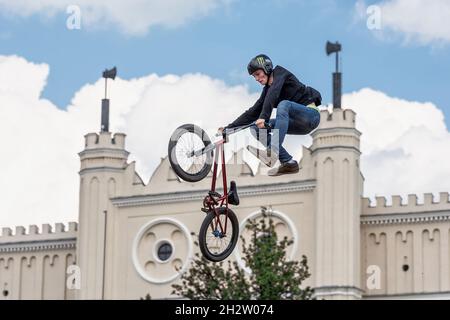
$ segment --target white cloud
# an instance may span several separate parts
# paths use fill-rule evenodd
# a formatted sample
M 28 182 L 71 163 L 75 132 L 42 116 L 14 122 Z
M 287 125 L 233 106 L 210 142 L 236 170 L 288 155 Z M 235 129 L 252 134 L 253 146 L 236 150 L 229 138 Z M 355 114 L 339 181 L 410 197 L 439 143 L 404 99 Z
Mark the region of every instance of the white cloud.
M 104 82 L 102 78 L 93 84 L 85 84 L 74 96 L 66 111 L 59 109 L 49 101 L 40 97 L 48 76 L 49 65 L 31 63 L 22 58 L 14 56 L 0 56 L 0 134 L 2 141 L 0 192 L 2 199 L 0 203 L 0 226 L 78 220 L 79 159 L 77 153 L 84 149 L 84 135 L 89 132 L 98 132 L 100 125 L 100 107 L 104 92 Z M 108 82 L 108 95 L 111 100 L 111 131 L 127 133 L 127 149 L 131 152 L 130 161 L 137 160 L 137 170 L 146 183 L 162 157 L 167 154 L 167 146 L 170 135 L 177 126 L 187 122 L 197 123 L 209 131 L 210 136 L 219 126 L 230 123 L 242 110 L 243 106 L 249 107 L 259 94 L 250 94 L 245 86 L 227 87 L 225 83 L 201 74 L 172 75 L 160 76 L 154 74 L 141 78 L 126 80 L 118 78 Z
M 79 0 L 75 3 L 71 0 L 43 0 L 39 1 L 31 0 L 0 0 L 0 11 L 5 15 L 9 15 L 27 17 L 36 14 L 46 17 L 51 17 L 60 13 L 70 15 L 66 13 L 68 6 L 75 4 L 81 9 L 81 28 L 103 28 L 115 26 L 126 34 L 139 35 L 145 34 L 151 27 L 158 25 L 172 28 L 180 26 L 196 18 L 205 16 L 221 6 L 229 4 L 232 0 L 191 0 L 187 1 L 183 0 L 130 0 L 126 1 L 116 0 Z
M 0 134 L 2 141 L 0 192 L 2 199 L 0 203 L 0 226 L 6 226 L 75 221 L 78 217 L 79 159 L 78 154 L 84 147 L 84 135 L 89 132 L 98 132 L 100 125 L 100 106 L 104 91 L 104 80 L 100 79 L 92 84 L 87 84 L 78 90 L 66 110 L 62 110 L 49 101 L 40 97 L 48 76 L 49 68 L 47 64 L 35 64 L 16 56 L 0 56 Z M 444 124 L 444 117 L 441 111 L 431 103 L 418 103 L 392 98 L 369 88 L 343 96 L 344 105 L 357 111 L 357 127 L 362 133 L 362 170 L 366 179 L 365 194 L 371 196 L 377 194 L 383 195 L 447 191 L 449 182 L 442 178 L 450 176 L 450 167 L 443 165 L 450 155 L 450 136 Z M 229 87 L 223 82 L 201 74 L 172 75 L 160 76 L 153 74 L 140 78 L 125 80 L 118 78 L 109 82 L 108 94 L 111 100 L 111 131 L 127 133 L 126 149 L 131 152 L 129 161 L 136 160 L 137 170 L 146 183 L 162 157 L 166 156 L 168 139 L 175 128 L 183 123 L 194 122 L 205 128 L 211 137 L 217 127 L 229 123 L 256 100 L 260 93 L 249 93 L 246 86 Z M 311 141 L 309 136 L 287 136 L 287 149 L 299 158 L 302 143 L 309 146 Z M 255 159 L 249 155 L 252 166 L 256 165 Z
M 446 161 L 450 156 L 450 134 L 445 125 L 444 116 L 441 110 L 431 103 L 423 103 L 408 101 L 390 97 L 381 92 L 366 88 L 343 96 L 343 105 L 354 110 L 357 114 L 357 129 L 362 132 L 361 141 L 362 158 L 361 163 L 362 171 L 366 181 L 364 194 L 373 198 L 376 194 L 388 196 L 395 194 L 401 194 L 404 198 L 410 193 L 417 193 L 421 198 L 423 193 L 431 192 L 435 193 L 449 191 L 450 185 L 446 177 L 450 177 L 450 166 L 446 165 Z
M 417 41 L 422 44 L 438 44 L 450 42 L 450 1 L 446 0 L 385 0 L 376 4 L 381 10 L 381 32 L 385 37 L 389 37 L 392 33 L 403 35 L 406 42 Z M 367 19 L 366 10 L 367 7 L 364 0 L 357 0 L 355 7 L 355 11 L 359 18 Z
M 39 97 L 46 83 L 49 72 L 49 67 L 45 64 L 35 64 L 27 62 L 25 59 L 15 56 L 10 57 L 0 56 L 0 81 L 1 85 L 0 90 L 3 94 L 18 95 L 16 96 L 24 95 L 30 99 L 35 100 Z M 30 71 L 28 73 L 22 71 Z

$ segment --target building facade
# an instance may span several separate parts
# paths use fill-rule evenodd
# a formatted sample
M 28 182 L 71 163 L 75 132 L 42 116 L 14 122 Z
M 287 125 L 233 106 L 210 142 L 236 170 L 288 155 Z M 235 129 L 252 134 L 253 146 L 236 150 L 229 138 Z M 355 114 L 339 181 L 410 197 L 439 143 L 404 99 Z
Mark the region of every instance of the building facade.
M 237 182 L 241 204 L 233 209 L 238 216 L 242 236 L 246 236 L 245 224 L 249 219 L 261 216 L 261 206 L 267 207 L 274 220 L 277 234 L 295 239 L 288 251 L 289 259 L 300 259 L 303 254 L 307 256 L 312 276 L 304 284 L 314 287 L 318 299 L 450 298 L 449 260 L 450 204 L 448 192 L 442 192 L 438 200 L 426 193 L 423 203 L 418 203 L 416 195 L 409 195 L 406 205 L 399 196 L 392 196 L 392 205 L 387 206 L 385 197 L 377 197 L 375 205 L 363 196 L 364 178 L 360 169 L 360 132 L 355 128 L 356 114 L 351 110 L 334 109 L 332 113 L 321 110 L 321 124 L 312 134 L 313 142 L 310 148 L 304 147 L 299 174 L 271 177 L 266 175 L 267 169 L 261 166 L 255 174 L 243 160 L 243 150 L 236 152 L 226 167 L 228 178 Z M 200 211 L 202 200 L 210 186 L 211 175 L 197 183 L 181 182 L 173 172 L 167 158 L 163 159 L 146 185 L 136 172 L 134 162 L 128 163 L 128 153 L 125 147 L 125 134 L 101 132 L 86 134 L 84 150 L 79 153 L 81 164 L 80 168 L 79 221 L 68 225 L 56 224 L 54 232 L 50 225 L 43 225 L 40 231 L 37 226 L 17 227 L 14 233 L 10 228 L 3 228 L 0 240 L 0 299 L 138 299 L 148 294 L 155 298 L 173 298 L 171 287 L 190 266 L 190 260 L 197 251 L 192 233 L 198 231 L 205 214 Z M 240 256 L 239 244 L 229 259 L 235 259 L 245 269 Z

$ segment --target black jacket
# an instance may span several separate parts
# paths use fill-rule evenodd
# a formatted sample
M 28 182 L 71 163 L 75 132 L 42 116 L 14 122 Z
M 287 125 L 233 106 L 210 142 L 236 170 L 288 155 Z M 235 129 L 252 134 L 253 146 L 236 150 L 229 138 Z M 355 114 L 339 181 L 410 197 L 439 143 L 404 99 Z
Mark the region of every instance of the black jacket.
M 300 82 L 291 72 L 280 66 L 276 66 L 273 71 L 273 80 L 272 85 L 265 85 L 260 97 L 253 106 L 246 111 L 234 121 L 225 128 L 232 128 L 248 124 L 258 119 L 262 119 L 269 120 L 273 109 L 277 107 L 278 103 L 283 100 L 289 100 L 304 105 L 308 105 L 314 102 L 316 106 L 320 106 L 322 98 L 320 93 L 312 87 L 309 87 Z

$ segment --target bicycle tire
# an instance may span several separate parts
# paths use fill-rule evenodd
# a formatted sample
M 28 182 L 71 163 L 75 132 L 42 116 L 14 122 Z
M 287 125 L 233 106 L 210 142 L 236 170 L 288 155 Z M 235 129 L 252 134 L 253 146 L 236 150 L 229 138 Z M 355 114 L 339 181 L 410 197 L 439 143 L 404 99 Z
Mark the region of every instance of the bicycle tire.
M 230 241 L 225 250 L 220 253 L 216 254 L 210 251 L 208 247 L 206 238 L 207 238 L 208 233 L 212 233 L 211 227 L 211 223 L 216 216 L 215 211 L 209 211 L 202 224 L 200 229 L 199 236 L 199 246 L 202 253 L 205 258 L 213 262 L 218 262 L 222 261 L 228 257 L 233 251 L 238 241 L 239 227 L 238 220 L 234 212 L 230 209 L 228 209 L 228 223 L 230 223 L 231 221 L 232 233 L 230 236 Z M 226 207 L 217 208 L 219 215 L 226 215 Z M 228 225 L 226 229 L 229 229 Z
M 199 127 L 193 124 L 186 124 L 177 128 L 172 135 L 169 142 L 168 149 L 168 157 L 172 168 L 177 175 L 182 179 L 189 182 L 197 182 L 203 179 L 207 176 L 211 169 L 212 165 L 213 153 L 214 151 L 212 150 L 206 153 L 206 158 L 204 163 L 199 171 L 200 172 L 192 173 L 185 171 L 178 162 L 176 154 L 177 145 L 182 135 L 186 133 L 191 133 L 197 135 L 201 140 L 205 147 L 209 146 L 212 143 L 205 131 Z M 194 149 L 189 151 L 195 151 Z

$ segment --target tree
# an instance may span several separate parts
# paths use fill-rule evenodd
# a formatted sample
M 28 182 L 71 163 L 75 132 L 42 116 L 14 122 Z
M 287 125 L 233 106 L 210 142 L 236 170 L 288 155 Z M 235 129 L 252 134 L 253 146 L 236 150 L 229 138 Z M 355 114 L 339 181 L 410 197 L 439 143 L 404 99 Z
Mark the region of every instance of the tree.
M 307 263 L 307 257 L 303 255 L 301 261 L 287 261 L 286 254 L 286 248 L 292 244 L 293 240 L 288 240 L 286 236 L 281 242 L 277 238 L 273 221 L 266 213 L 266 208 L 262 207 L 262 218 L 258 221 L 252 219 L 246 227 L 250 230 L 251 238 L 249 244 L 241 235 L 241 240 L 243 244 L 243 260 L 251 272 L 249 276 L 235 261 L 228 261 L 226 269 L 223 262 L 213 263 L 196 253 L 190 268 L 181 278 L 181 284 L 173 284 L 173 293 L 189 299 L 248 300 L 252 299 L 265 300 L 305 300 L 312 299 L 313 291 L 310 287 L 302 288 L 301 283 L 310 276 L 309 269 Z

